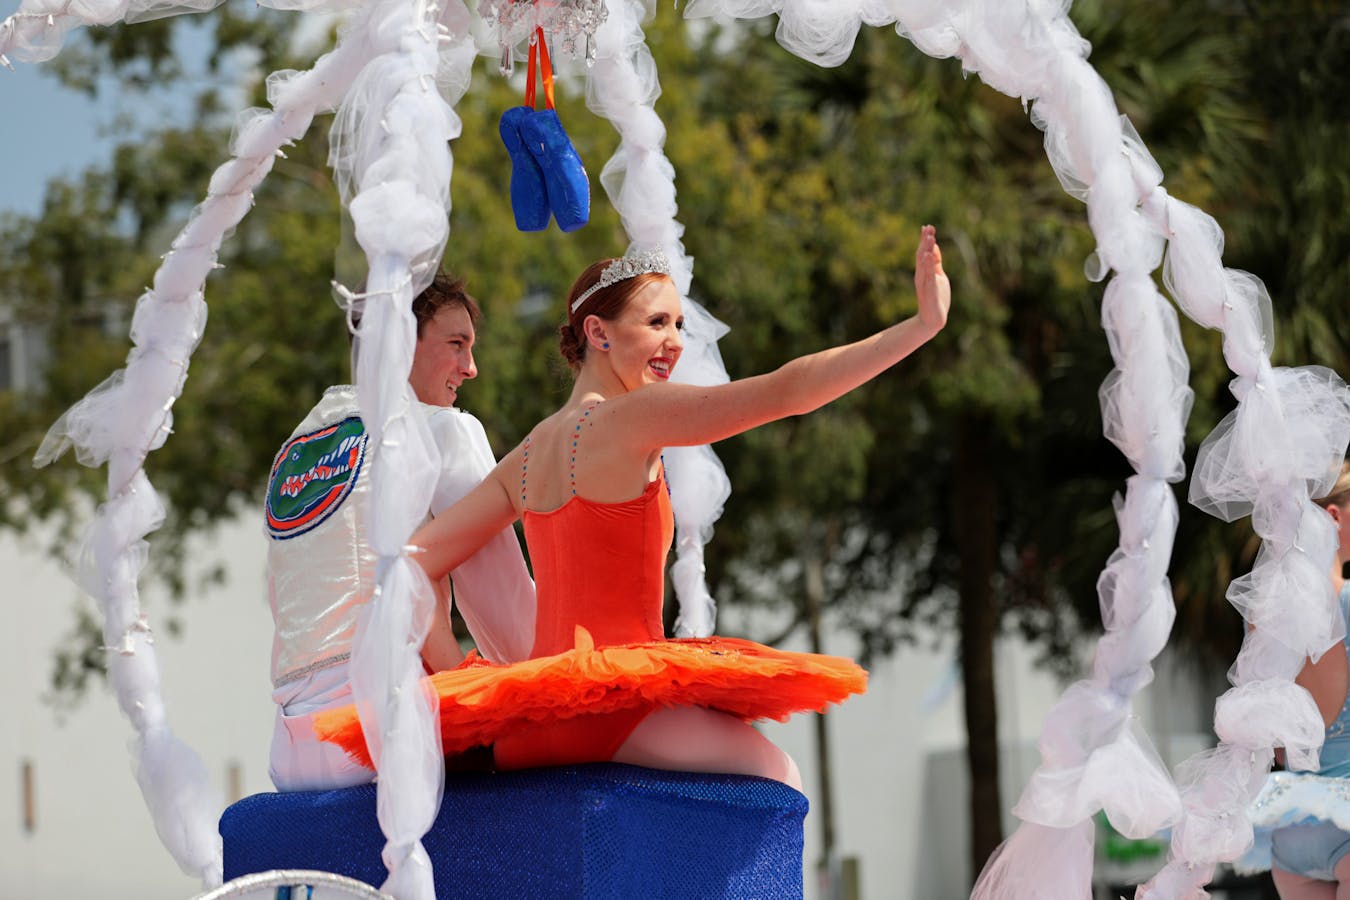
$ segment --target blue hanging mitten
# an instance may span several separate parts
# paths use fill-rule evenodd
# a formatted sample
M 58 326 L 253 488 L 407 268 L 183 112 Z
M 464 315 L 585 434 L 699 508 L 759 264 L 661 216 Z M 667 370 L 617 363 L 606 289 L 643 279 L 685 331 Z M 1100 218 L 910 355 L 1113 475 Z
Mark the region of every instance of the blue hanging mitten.
M 550 216 L 549 201 L 543 173 L 534 155 L 525 146 L 521 131 L 522 124 L 532 118 L 535 112 L 531 107 L 521 106 L 508 109 L 502 115 L 499 126 L 500 135 L 512 162 L 512 171 L 510 183 L 510 197 L 517 228 L 521 231 L 540 231 L 547 228 Z
M 546 187 L 548 205 L 562 232 L 571 232 L 585 225 L 589 220 L 590 191 L 587 173 L 554 109 L 528 110 L 521 108 L 526 114 L 519 120 L 519 131 L 525 145 L 536 162 Z M 512 197 L 515 204 L 515 180 L 513 176 Z

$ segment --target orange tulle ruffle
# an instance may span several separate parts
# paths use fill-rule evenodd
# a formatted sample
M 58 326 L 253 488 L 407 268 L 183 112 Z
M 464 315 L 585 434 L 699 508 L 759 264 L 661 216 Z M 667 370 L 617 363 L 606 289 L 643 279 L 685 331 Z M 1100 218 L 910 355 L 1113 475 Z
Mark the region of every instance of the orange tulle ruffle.
M 669 706 L 700 706 L 723 711 L 747 721 L 767 719 L 782 721 L 795 712 L 818 711 L 866 689 L 866 672 L 853 661 L 842 657 L 781 651 L 749 641 L 731 638 L 679 639 L 595 647 L 587 630 L 578 626 L 573 650 L 507 665 L 490 663 L 473 653 L 457 668 L 430 675 L 427 681 L 440 698 L 440 722 L 444 753 L 455 753 L 492 742 L 519 729 L 587 714 Z M 340 745 L 357 761 L 372 766 L 354 705 L 315 714 L 315 731 L 321 739 Z

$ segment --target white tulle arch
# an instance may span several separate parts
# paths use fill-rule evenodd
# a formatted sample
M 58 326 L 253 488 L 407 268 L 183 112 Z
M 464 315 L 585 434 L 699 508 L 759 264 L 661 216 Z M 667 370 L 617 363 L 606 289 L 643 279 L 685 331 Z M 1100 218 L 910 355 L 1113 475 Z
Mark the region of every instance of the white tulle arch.
M 1270 765 L 1272 745 L 1284 744 L 1295 762 L 1315 762 L 1323 729 L 1310 697 L 1291 682 L 1306 655 L 1317 656 L 1341 636 L 1325 574 L 1334 554 L 1329 521 L 1307 498 L 1328 488 L 1350 437 L 1350 404 L 1344 384 L 1328 370 L 1272 367 L 1269 299 L 1257 278 L 1222 267 L 1222 232 L 1210 216 L 1167 195 L 1160 171 L 1092 67 L 1063 0 L 689 0 L 686 16 L 778 17 L 777 39 L 787 50 L 825 66 L 846 60 L 861 25 L 892 26 L 929 56 L 954 57 L 996 90 L 1025 100 L 1064 188 L 1085 202 L 1097 246 L 1089 274 L 1110 278 L 1102 316 L 1116 366 L 1101 390 L 1106 433 L 1136 468 L 1117 507 L 1122 539 L 1098 582 L 1105 626 L 1090 677 L 1069 688 L 1046 720 L 1041 742 L 1042 763 L 1015 809 L 1023 824 L 987 867 L 975 891 L 978 897 L 1090 897 L 1092 814 L 1102 808 L 1121 832 L 1138 837 L 1173 825 L 1172 858 L 1139 897 L 1196 898 L 1218 862 L 1236 857 L 1251 836 L 1245 810 Z M 241 218 L 281 146 L 303 134 L 316 111 L 338 108 L 333 162 L 370 268 L 358 385 L 363 416 L 383 451 L 376 471 L 372 544 L 381 555 L 380 593 L 360 625 L 353 681 L 380 774 L 379 809 L 392 893 L 401 898 L 431 898 L 430 862 L 419 843 L 439 804 L 441 779 L 431 708 L 419 699 L 415 645 L 425 628 L 426 584 L 403 546 L 425 512 L 423 484 L 436 453 L 407 385 L 415 329 L 409 305 L 445 245 L 451 163 L 447 142 L 460 130 L 452 105 L 467 87 L 477 46 L 473 18 L 461 0 L 369 0 L 355 11 L 337 46 L 305 73 L 279 73 L 269 80 L 270 110 L 249 115 L 210 189 L 137 307 L 129 364 L 64 416 L 38 456 L 47 459 L 74 442 L 83 462 L 109 465 L 109 498 L 90 530 L 85 586 L 105 610 L 107 644 L 122 648 L 110 667 L 122 707 L 137 729 L 140 779 L 161 836 L 182 867 L 212 883 L 221 877 L 217 809 L 196 756 L 171 735 L 158 693 L 157 669 L 135 589 L 145 542 L 163 514 L 140 463 L 163 439 L 206 315 L 202 289 L 224 232 Z M 1165 644 L 1175 614 L 1166 575 L 1178 513 L 1169 484 L 1183 478 L 1182 439 L 1191 398 L 1175 314 L 1150 278 L 1166 251 L 1166 286 L 1185 315 L 1221 332 L 1239 406 L 1204 443 L 1191 486 L 1191 501 L 1228 519 L 1250 512 L 1264 544 L 1254 569 L 1228 592 L 1252 627 L 1215 714 L 1220 746 L 1183 766 L 1177 787 L 1131 715 L 1132 696 L 1152 679 L 1151 661 Z M 595 34 L 587 99 L 619 131 L 622 143 L 600 177 L 635 247 L 663 247 L 676 263 L 678 287 L 686 293 L 693 265 L 680 244 L 672 169 L 662 152 L 665 130 L 653 107 L 659 88 L 639 23 L 653 10 L 644 0 L 606 0 L 607 16 Z M 136 20 L 215 6 L 170 0 L 28 0 L 0 26 L 0 52 L 31 61 L 50 58 L 72 26 Z M 673 483 L 700 485 L 678 508 L 682 624 L 691 633 L 710 629 L 712 609 L 700 576 L 702 546 L 725 496 L 711 451 L 690 451 L 670 457 Z M 720 325 L 700 311 L 698 324 L 708 343 L 681 377 L 700 381 L 724 378 L 715 349 Z M 537 0 L 543 15 L 594 15 L 600 0 Z M 350 6 L 343 0 L 269 3 L 289 10 Z M 480 13 L 499 15 L 507 0 L 483 0 Z

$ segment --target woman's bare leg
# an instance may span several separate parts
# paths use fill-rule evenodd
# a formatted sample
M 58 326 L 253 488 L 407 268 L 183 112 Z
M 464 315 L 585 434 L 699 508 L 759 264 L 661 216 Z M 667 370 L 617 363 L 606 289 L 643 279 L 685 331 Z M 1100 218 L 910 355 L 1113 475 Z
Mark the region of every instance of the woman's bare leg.
M 613 757 L 613 761 L 661 769 L 751 775 L 779 780 L 800 791 L 801 776 L 792 758 L 746 723 L 728 714 L 697 707 L 678 707 L 657 710 L 645 718 L 634 730 Z
M 1271 874 L 1281 900 L 1346 900 L 1350 894 L 1338 895 L 1337 886 L 1330 882 L 1315 879 L 1272 867 Z M 1337 872 L 1339 876 L 1341 868 L 1338 864 Z
M 1346 854 L 1338 861 L 1333 871 L 1337 878 L 1336 895 L 1336 900 L 1350 900 L 1350 854 Z

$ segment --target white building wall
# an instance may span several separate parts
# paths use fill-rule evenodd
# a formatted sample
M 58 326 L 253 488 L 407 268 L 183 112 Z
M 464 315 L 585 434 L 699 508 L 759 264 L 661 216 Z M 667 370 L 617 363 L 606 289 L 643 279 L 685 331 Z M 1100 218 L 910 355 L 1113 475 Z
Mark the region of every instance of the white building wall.
M 96 689 L 70 716 L 60 717 L 43 700 L 49 684 L 53 651 L 74 621 L 74 606 L 88 602 L 34 539 L 0 538 L 0 571 L 5 572 L 7 619 L 0 662 L 0 700 L 8 720 L 0 736 L 0 899 L 39 900 L 76 897 L 103 900 L 183 900 L 202 890 L 196 879 L 182 874 L 159 842 L 133 776 L 128 745 L 132 732 L 107 687 Z M 200 543 L 203 562 L 227 561 L 229 585 L 193 598 L 182 607 L 172 607 L 161 591 L 143 599 L 156 636 L 170 725 L 202 758 L 223 797 L 229 789 L 231 767 L 237 765 L 244 794 L 272 789 L 265 768 L 272 721 L 268 672 L 271 627 L 263 587 L 264 544 L 260 525 L 239 523 Z M 23 829 L 22 765 L 32 762 L 36 804 L 35 829 Z M 171 614 L 181 615 L 187 626 L 182 640 L 165 635 L 162 622 Z

